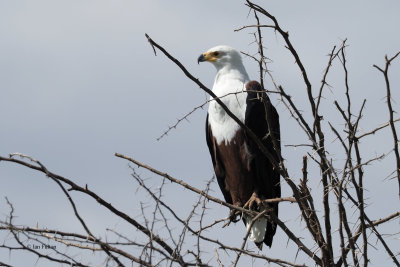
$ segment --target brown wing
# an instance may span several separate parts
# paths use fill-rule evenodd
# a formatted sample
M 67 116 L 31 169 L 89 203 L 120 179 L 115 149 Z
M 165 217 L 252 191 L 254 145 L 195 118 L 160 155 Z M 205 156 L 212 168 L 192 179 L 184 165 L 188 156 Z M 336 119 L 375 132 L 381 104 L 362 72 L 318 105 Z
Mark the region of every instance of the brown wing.
M 227 191 L 225 182 L 226 174 L 225 168 L 221 159 L 220 158 L 217 144 L 215 138 L 213 137 L 211 128 L 208 121 L 208 113 L 207 115 L 205 128 L 206 132 L 206 139 L 209 150 L 214 168 L 215 173 L 217 178 L 218 184 L 222 192 L 226 202 L 232 204 L 232 199 L 229 191 Z
M 245 123 L 262 141 L 264 145 L 277 161 L 279 152 L 275 151 L 272 138 L 276 139 L 277 147 L 276 147 L 280 152 L 280 135 L 279 116 L 276 110 L 271 103 L 265 91 L 258 82 L 254 81 L 246 83 L 246 89 L 248 92 L 246 103 L 247 104 L 245 118 Z M 257 191 L 260 197 L 265 198 L 276 198 L 281 196 L 280 181 L 280 175 L 278 171 L 274 169 L 271 163 L 265 155 L 260 150 L 255 142 L 251 138 L 247 138 L 247 142 L 250 150 L 254 157 L 253 158 L 252 166 L 255 170 L 256 176 Z M 276 224 L 268 221 L 267 229 L 264 240 L 264 243 L 271 247 L 273 237 L 276 231 Z M 278 216 L 278 204 L 272 204 L 272 207 L 276 216 Z

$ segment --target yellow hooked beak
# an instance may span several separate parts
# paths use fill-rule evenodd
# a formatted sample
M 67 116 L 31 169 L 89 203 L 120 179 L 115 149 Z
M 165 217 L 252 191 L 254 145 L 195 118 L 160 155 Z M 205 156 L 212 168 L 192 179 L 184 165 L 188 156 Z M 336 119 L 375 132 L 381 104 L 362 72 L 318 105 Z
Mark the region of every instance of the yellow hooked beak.
M 220 52 L 216 51 L 212 51 L 210 52 L 206 52 L 199 56 L 198 60 L 198 64 L 205 61 L 212 62 L 216 60 L 220 57 Z

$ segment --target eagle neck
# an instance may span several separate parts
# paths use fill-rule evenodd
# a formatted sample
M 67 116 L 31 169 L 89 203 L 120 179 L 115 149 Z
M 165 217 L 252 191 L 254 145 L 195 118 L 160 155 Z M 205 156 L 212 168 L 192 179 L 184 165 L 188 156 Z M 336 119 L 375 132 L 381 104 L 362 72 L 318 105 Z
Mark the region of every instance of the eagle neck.
M 242 63 L 240 61 L 240 64 L 234 64 L 236 65 L 228 64 L 221 66 L 216 65 L 217 69 L 217 73 L 215 79 L 215 84 L 226 82 L 223 80 L 227 79 L 238 80 L 244 83 L 245 83 L 249 81 L 249 77 Z

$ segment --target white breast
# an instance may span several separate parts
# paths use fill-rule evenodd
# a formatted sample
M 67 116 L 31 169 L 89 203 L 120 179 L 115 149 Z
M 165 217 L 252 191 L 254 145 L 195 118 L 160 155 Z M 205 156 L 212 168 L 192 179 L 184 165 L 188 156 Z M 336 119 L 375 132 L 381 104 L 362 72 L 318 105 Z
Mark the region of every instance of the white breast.
M 246 105 L 246 98 L 247 94 L 245 91 L 245 84 L 247 80 L 232 79 L 229 75 L 217 75 L 213 88 L 213 92 L 219 97 L 232 113 L 242 121 L 245 119 Z M 216 101 L 211 101 L 209 107 L 208 114 L 209 112 L 209 122 L 213 135 L 216 139 L 217 143 L 220 144 L 223 140 L 226 144 L 230 142 L 240 127 L 222 108 Z

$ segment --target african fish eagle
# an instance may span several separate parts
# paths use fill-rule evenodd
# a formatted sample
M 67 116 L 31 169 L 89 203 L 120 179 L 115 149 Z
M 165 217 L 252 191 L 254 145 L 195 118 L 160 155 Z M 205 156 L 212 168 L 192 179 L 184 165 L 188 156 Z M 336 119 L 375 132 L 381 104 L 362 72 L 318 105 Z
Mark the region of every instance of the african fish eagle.
M 261 151 L 257 145 L 235 121 L 230 117 L 216 101 L 210 101 L 206 123 L 206 138 L 218 183 L 226 202 L 238 206 L 257 210 L 261 212 L 265 207 L 260 200 L 280 197 L 280 176 L 279 172 Z M 230 111 L 257 135 L 271 155 L 279 162 L 270 134 L 276 139 L 275 148 L 280 149 L 280 140 L 279 117 L 277 112 L 270 102 L 265 90 L 257 81 L 250 81 L 241 59 L 239 52 L 228 46 L 221 45 L 210 49 L 198 57 L 198 63 L 208 61 L 216 67 L 217 72 L 212 90 L 215 95 L 220 98 Z M 276 224 L 262 217 L 251 226 L 249 237 L 261 250 L 263 242 L 270 247 L 276 230 Z M 252 220 L 249 216 L 244 215 L 242 219 L 248 229 Z M 273 209 L 274 214 L 278 216 L 278 204 L 274 203 L 267 207 Z M 230 220 L 236 222 L 237 213 L 231 211 Z

